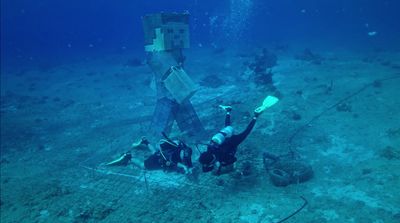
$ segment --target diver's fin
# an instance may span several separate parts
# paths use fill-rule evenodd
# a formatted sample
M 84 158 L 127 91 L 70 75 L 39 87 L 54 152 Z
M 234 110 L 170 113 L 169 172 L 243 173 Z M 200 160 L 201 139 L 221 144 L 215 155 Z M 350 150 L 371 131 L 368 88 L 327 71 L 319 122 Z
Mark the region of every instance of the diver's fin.
M 134 143 L 132 143 L 131 147 L 134 148 L 136 148 L 142 145 L 142 140 L 140 140 Z
M 267 96 L 264 100 L 261 106 L 257 107 L 255 110 L 256 113 L 261 113 L 266 109 L 273 106 L 275 104 L 279 101 L 279 99 L 273 96 Z
M 132 157 L 131 153 L 127 152 L 129 153 L 125 153 L 121 155 L 118 159 L 112 161 L 105 164 L 105 166 L 126 166 L 130 161 Z
M 149 143 L 150 142 L 146 139 L 147 138 L 143 136 L 141 139 L 131 145 L 131 148 L 139 148 L 144 146 L 146 147 Z
M 220 105 L 218 106 L 227 112 L 229 112 L 233 109 L 231 108 L 233 107 L 224 105 Z

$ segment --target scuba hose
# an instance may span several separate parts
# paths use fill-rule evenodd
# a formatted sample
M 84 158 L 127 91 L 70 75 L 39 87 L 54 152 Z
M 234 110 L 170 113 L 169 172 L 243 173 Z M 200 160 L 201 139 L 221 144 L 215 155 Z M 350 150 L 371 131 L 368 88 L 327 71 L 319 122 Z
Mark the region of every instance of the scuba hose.
M 178 147 L 178 145 L 172 140 L 167 136 L 165 132 L 162 132 L 163 137 L 165 138 L 165 142 L 166 142 L 174 146 Z M 161 145 L 159 148 L 159 151 L 161 155 L 166 162 L 166 165 L 169 166 L 171 165 L 171 162 L 167 159 L 162 150 Z
M 166 162 L 167 166 L 169 166 L 169 160 L 167 159 L 162 151 L 161 147 L 160 146 L 159 151 L 160 153 L 163 158 Z
M 167 159 L 167 158 L 162 150 L 161 146 L 160 145 L 159 150 L 160 154 L 163 159 L 164 159 L 165 163 L 165 165 L 168 167 L 172 165 L 170 164 L 174 164 L 173 163 L 170 159 Z M 169 143 L 171 142 L 167 141 L 165 142 Z M 175 143 L 174 145 L 176 145 Z
M 183 143 L 179 141 L 180 143 L 178 144 L 168 137 L 165 132 L 162 132 L 162 134 L 164 138 L 164 140 L 160 140 L 167 143 L 177 148 L 181 147 L 179 146 L 183 146 L 187 147 L 186 144 Z M 172 164 L 174 164 L 171 159 L 167 159 L 167 158 L 162 150 L 161 145 L 159 148 L 159 151 L 161 155 L 166 162 L 166 165 L 169 166 Z M 170 156 L 169 158 L 171 158 Z
M 176 145 L 174 146 L 178 146 L 175 142 L 168 137 L 165 132 L 162 132 L 162 134 L 166 141 L 170 143 L 171 144 Z

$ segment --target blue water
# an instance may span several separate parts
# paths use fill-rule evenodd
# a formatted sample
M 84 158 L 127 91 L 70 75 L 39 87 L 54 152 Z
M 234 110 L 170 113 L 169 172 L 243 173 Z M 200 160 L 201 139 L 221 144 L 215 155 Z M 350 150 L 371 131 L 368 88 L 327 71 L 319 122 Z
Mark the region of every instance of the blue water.
M 291 0 L 273 1 L 240 0 L 236 1 L 197 1 L 192 0 L 184 1 L 175 0 L 169 1 L 147 1 L 143 0 L 131 1 L 123 0 L 115 2 L 103 0 L 75 1 L 40 1 L 2 0 L 1 5 L 1 51 L 3 66 L 7 66 L 8 62 L 22 64 L 32 57 L 62 57 L 73 54 L 85 54 L 96 50 L 101 51 L 115 51 L 125 47 L 129 51 L 142 49 L 143 41 L 141 22 L 141 17 L 147 13 L 152 13 L 162 11 L 174 11 L 178 12 L 187 11 L 191 13 L 191 29 L 192 44 L 208 45 L 214 43 L 221 45 L 229 38 L 226 34 L 236 35 L 232 44 L 237 45 L 285 41 L 296 42 L 310 45 L 314 43 L 331 46 L 340 45 L 350 46 L 392 48 L 399 45 L 400 28 L 398 11 L 400 7 L 400 3 L 394 0 L 380 1 L 376 0 L 326 1 L 295 1 Z M 368 36 L 367 32 L 377 32 L 376 36 Z M 214 17 L 214 23 L 209 23 Z

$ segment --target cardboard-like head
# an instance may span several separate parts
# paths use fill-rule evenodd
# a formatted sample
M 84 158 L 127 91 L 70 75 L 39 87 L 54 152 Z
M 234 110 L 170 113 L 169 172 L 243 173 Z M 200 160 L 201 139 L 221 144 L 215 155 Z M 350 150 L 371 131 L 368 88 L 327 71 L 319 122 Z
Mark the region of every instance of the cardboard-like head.
M 165 51 L 177 49 L 189 48 L 189 13 L 159 13 L 147 15 L 142 18 L 144 31 L 145 43 L 145 50 L 149 52 L 158 51 Z

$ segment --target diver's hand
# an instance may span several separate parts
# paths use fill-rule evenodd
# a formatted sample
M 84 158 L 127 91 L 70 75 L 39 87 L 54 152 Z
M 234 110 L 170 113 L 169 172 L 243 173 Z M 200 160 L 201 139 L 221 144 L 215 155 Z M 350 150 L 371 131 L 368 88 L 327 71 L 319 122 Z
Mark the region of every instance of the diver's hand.
M 178 163 L 177 165 L 178 167 L 183 169 L 184 174 L 189 174 L 187 173 L 191 172 L 191 168 L 190 170 L 188 167 L 181 163 Z
M 188 169 L 187 167 L 182 165 L 181 167 L 183 170 L 185 175 L 186 173 L 187 175 Z
M 182 167 L 184 171 L 185 176 L 186 175 L 192 174 L 192 168 L 189 168 L 185 166 Z
M 193 173 L 193 168 L 186 168 L 185 170 L 185 174 L 187 174 L 188 175 Z

